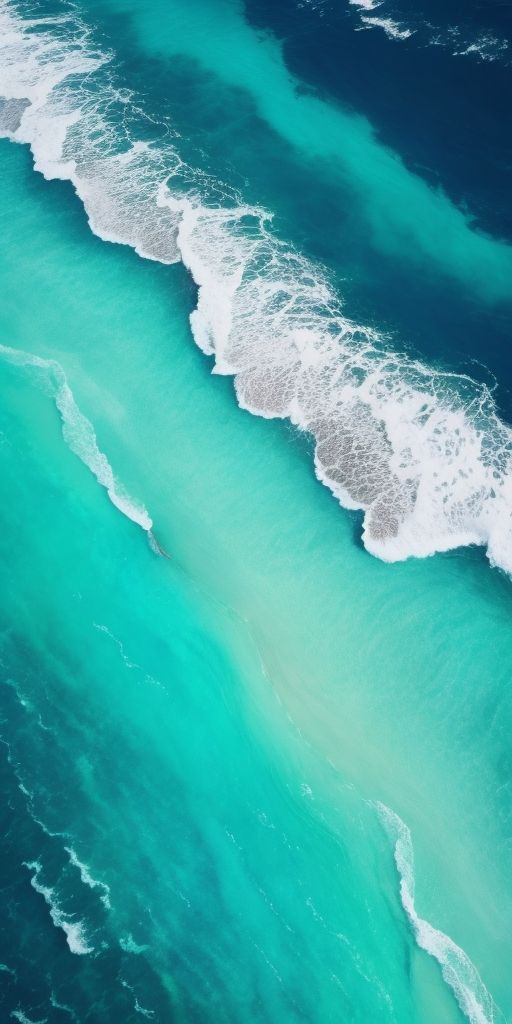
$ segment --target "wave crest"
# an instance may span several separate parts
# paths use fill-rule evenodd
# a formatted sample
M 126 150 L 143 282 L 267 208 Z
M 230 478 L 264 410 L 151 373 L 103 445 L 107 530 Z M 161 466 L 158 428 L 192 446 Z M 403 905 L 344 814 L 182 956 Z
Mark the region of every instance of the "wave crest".
M 31 876 L 31 884 L 35 891 L 43 897 L 49 909 L 51 920 L 55 927 L 63 930 L 66 937 L 67 943 L 71 952 L 77 955 L 86 955 L 94 952 L 94 948 L 87 943 L 83 921 L 73 921 L 70 915 L 64 913 L 59 905 L 53 889 L 43 884 L 39 878 L 43 867 L 39 861 L 34 862 L 24 862 L 24 866 L 35 873 Z
M 55 360 L 46 360 L 32 354 L 0 344 L 0 358 L 34 376 L 36 381 L 40 382 L 54 400 L 61 418 L 63 437 L 71 451 L 86 465 L 101 486 L 105 488 L 113 505 L 127 517 L 149 534 L 153 524 L 144 506 L 136 504 L 126 493 L 115 477 L 111 466 L 105 454 L 98 448 L 97 441 L 93 426 L 80 410 L 77 405 L 62 368 Z
M 417 944 L 439 963 L 444 979 L 453 991 L 461 1009 L 472 1024 L 496 1024 L 504 1019 L 482 981 L 474 965 L 464 951 L 448 936 L 435 928 L 417 914 L 415 903 L 414 855 L 410 830 L 398 815 L 381 802 L 375 805 L 383 825 L 393 845 L 395 862 L 400 879 L 400 889 L 401 901 L 412 928 Z

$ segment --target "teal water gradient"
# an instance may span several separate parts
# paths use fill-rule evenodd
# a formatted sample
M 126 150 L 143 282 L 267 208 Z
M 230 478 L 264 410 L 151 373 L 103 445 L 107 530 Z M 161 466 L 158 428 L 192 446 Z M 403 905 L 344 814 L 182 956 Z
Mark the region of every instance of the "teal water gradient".
M 188 324 L 196 293 L 182 266 L 160 268 L 92 237 L 72 189 L 32 176 L 28 153 L 3 143 L 1 344 L 59 363 L 80 410 L 93 424 L 98 444 L 130 496 L 147 507 L 158 542 L 172 559 L 156 558 L 143 531 L 123 517 L 67 445 L 52 393 L 9 360 L 2 360 L 3 559 L 10 568 L 3 609 L 4 739 L 9 745 L 4 778 L 9 807 L 10 908 L 18 948 L 6 943 L 6 1013 L 20 1006 L 30 1019 L 64 1019 L 50 999 L 70 1007 L 78 1020 L 138 1019 L 143 1009 L 161 1019 L 250 1020 L 461 1021 L 456 1001 L 434 958 L 419 947 L 402 906 L 392 842 L 373 804 L 381 800 L 409 825 L 416 853 L 416 910 L 466 951 L 504 1014 L 510 1014 L 509 763 L 510 590 L 507 579 L 491 572 L 474 551 L 391 567 L 374 561 L 354 542 L 353 523 L 317 485 L 301 444 L 280 425 L 258 422 L 237 409 L 229 382 L 210 378 L 206 360 L 192 345 Z M 66 942 L 62 922 L 84 922 L 73 951 Z M 55 929 L 43 891 L 50 890 L 63 918 Z
M 81 782 L 51 818 L 35 790 L 34 809 L 50 830 L 69 832 L 88 864 L 105 829 L 91 872 L 110 885 L 113 907 L 131 897 L 147 901 L 140 862 L 150 841 L 155 865 L 143 872 L 163 914 L 176 914 L 176 896 L 162 900 L 158 879 L 178 858 L 171 838 L 174 804 L 165 812 L 171 769 L 166 759 L 179 757 L 192 789 L 191 816 L 204 833 L 204 801 L 197 796 L 206 782 L 208 811 L 225 825 L 222 807 L 234 800 L 217 715 L 240 718 L 231 708 L 244 678 L 253 721 L 263 711 L 270 719 L 272 775 L 283 755 L 295 794 L 288 811 L 275 807 L 261 769 L 250 762 L 237 784 L 246 797 L 254 784 L 263 787 L 260 797 L 250 797 L 257 829 L 287 835 L 300 807 L 298 844 L 315 842 L 304 854 L 311 881 L 289 866 L 289 846 L 256 858 L 267 881 L 281 864 L 291 887 L 285 915 L 305 914 L 304 941 L 311 963 L 316 935 L 322 963 L 332 942 L 336 976 L 349 988 L 350 1018 L 428 1019 L 437 1002 L 439 1019 L 457 1019 L 450 992 L 443 989 L 435 963 L 415 948 L 400 903 L 390 848 L 374 813 L 366 813 L 360 798 L 384 799 L 412 826 L 416 849 L 419 910 L 454 937 L 478 963 L 493 948 L 503 950 L 507 919 L 505 861 L 494 856 L 501 829 L 491 795 L 497 784 L 491 767 L 483 774 L 479 715 L 506 672 L 508 589 L 482 565 L 453 557 L 394 569 L 382 567 L 352 545 L 350 528 L 312 479 L 302 455 L 277 430 L 271 450 L 265 442 L 269 428 L 237 411 L 226 385 L 209 380 L 201 357 L 186 340 L 187 283 L 180 270 L 159 270 L 122 251 L 109 250 L 89 235 L 71 196 L 64 202 L 63 186 L 42 187 L 30 177 L 25 154 L 12 148 L 4 153 L 14 172 L 4 223 L 12 259 L 3 274 L 13 316 L 4 316 L 3 332 L 12 345 L 49 357 L 61 361 L 82 412 L 93 416 L 98 440 L 133 497 L 144 498 L 160 543 L 173 554 L 171 563 L 153 557 L 142 532 L 121 518 L 77 459 L 66 451 L 53 401 L 3 371 L 16 418 L 4 432 L 15 477 L 5 477 L 13 518 L 3 540 L 13 566 L 11 589 L 26 609 L 24 619 L 11 599 L 11 615 L 25 637 L 41 636 L 30 659 L 49 677 L 50 709 L 36 703 L 37 690 L 23 668 L 20 691 L 32 701 L 46 726 L 58 712 L 65 777 L 77 757 Z M 238 629 L 223 618 L 213 629 L 235 657 L 237 683 L 223 683 L 226 708 L 213 715 L 198 697 L 196 675 L 211 661 L 200 646 L 196 671 L 185 635 L 198 613 L 169 609 L 165 595 L 176 575 L 188 592 L 187 574 L 249 622 L 267 673 L 258 683 L 258 657 L 239 653 Z M 286 752 L 288 727 L 272 700 L 275 691 L 305 736 L 343 772 L 336 783 L 321 775 L 320 794 L 303 765 Z M 81 737 L 84 692 L 65 694 L 84 642 L 89 656 L 80 671 L 87 692 L 100 689 L 87 720 L 103 719 L 107 750 L 116 734 L 116 790 L 109 790 L 112 765 L 98 771 L 94 725 Z M 171 632 L 177 639 L 196 726 L 170 705 L 168 720 L 161 706 L 175 672 L 160 681 Z M 323 1001 L 315 993 L 309 1013 L 317 1020 L 338 1019 L 341 1003 L 337 983 L 312 966 Z M 238 997 L 224 979 L 222 1001 L 243 1017 L 252 986 L 233 953 L 225 956 L 227 974 L 240 977 Z M 326 828 L 312 826 L 309 789 L 351 848 L 349 872 Z M 51 792 L 54 767 L 33 750 L 33 738 L 19 766 L 25 787 L 32 793 L 37 765 Z M 230 865 L 209 850 L 209 869 L 246 909 L 255 897 L 252 886 L 242 896 Z M 471 610 L 471 644 L 463 658 L 465 617 L 446 617 L 445 585 L 458 589 Z M 341 939 L 353 919 L 355 954 L 394 1000 L 389 1015 L 375 982 L 363 980 Z M 210 905 L 209 885 L 193 883 L 187 854 L 182 871 L 197 895 L 184 894 L 196 909 Z M 149 930 L 152 969 L 168 948 L 167 924 Z M 113 925 L 118 943 L 128 931 L 142 945 L 135 927 L 141 916 L 128 907 Z M 17 453 L 28 430 L 40 469 L 20 472 Z M 362 894 L 369 883 L 372 901 L 383 899 L 366 940 Z M 38 321 L 15 292 L 13 269 L 30 283 Z M 495 666 L 482 693 L 477 690 L 492 625 Z M 232 750 L 236 777 L 246 759 L 247 741 L 237 725 Z M 161 799 L 165 807 L 152 813 L 147 841 L 133 842 L 148 809 Z M 26 243 L 36 225 L 47 255 L 43 266 Z M 293 971 L 297 953 L 278 951 L 276 963 L 262 947 L 282 978 L 286 962 Z M 134 571 L 139 559 L 160 582 L 154 592 Z M 344 812 L 346 782 L 358 786 L 357 811 Z M 244 912 L 245 941 L 268 931 Z M 404 637 L 405 611 L 417 651 L 413 663 Z M 55 678 L 55 622 L 65 659 Z M 130 833 L 114 831 L 116 858 L 109 843 L 111 815 Z M 71 352 L 68 331 L 78 301 L 88 313 L 75 318 Z M 40 850 L 41 836 L 22 852 L 31 862 Z M 151 785 L 151 799 L 134 783 L 133 773 Z M 184 979 L 176 999 L 190 999 L 191 984 Z M 147 700 L 150 717 L 143 740 L 141 714 Z M 442 636 L 437 663 L 433 659 L 432 635 Z M 310 1005 L 310 975 L 298 1005 Z M 500 960 L 487 965 L 499 988 Z M 413 959 L 403 975 L 401 943 Z M 265 1001 L 262 1020 L 279 1013 Z M 486 740 L 498 751 L 500 730 Z M 257 837 L 250 831 L 243 848 L 252 849 Z M 367 617 L 379 625 L 368 640 Z M 164 765 L 151 768 L 161 746 Z M 324 923 L 341 906 L 339 922 Z M 115 874 L 123 881 L 115 902 Z M 123 361 L 114 354 L 122 337 Z M 184 776 L 170 791 L 182 793 Z M 177 753 L 176 716 L 182 740 Z M 127 807 L 115 809 L 123 792 Z M 457 842 L 463 828 L 467 847 Z M 128 700 L 127 678 L 135 692 Z

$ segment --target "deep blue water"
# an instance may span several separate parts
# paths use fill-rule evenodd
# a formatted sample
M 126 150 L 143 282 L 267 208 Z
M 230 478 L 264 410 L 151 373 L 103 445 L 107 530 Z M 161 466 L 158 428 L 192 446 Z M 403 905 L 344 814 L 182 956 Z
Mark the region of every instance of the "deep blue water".
M 510 335 L 512 328 L 512 304 L 504 301 L 491 307 L 432 267 L 419 266 L 406 257 L 377 251 L 356 209 L 326 168 L 314 166 L 314 177 L 290 146 L 261 119 L 250 97 L 215 79 L 188 58 L 152 56 L 149 62 L 137 39 L 136 27 L 128 12 L 113 13 L 94 0 L 93 15 L 128 76 L 157 117 L 168 118 L 181 134 L 181 145 L 191 163 L 198 162 L 225 181 L 277 213 L 282 234 L 333 270 L 353 318 L 391 332 L 397 346 L 496 387 L 496 400 L 506 418 L 512 418 Z M 458 44 L 432 45 L 433 30 L 424 28 L 426 20 L 441 27 L 440 37 L 446 41 L 448 26 L 458 26 L 467 43 L 483 34 L 504 40 L 512 35 L 511 10 L 493 5 L 464 12 L 460 6 L 428 8 L 428 18 L 409 7 L 385 4 L 366 14 L 393 17 L 416 30 L 407 40 L 390 40 L 380 28 L 359 31 L 359 11 L 346 3 L 248 0 L 244 6 L 249 22 L 278 36 L 290 71 L 320 96 L 367 117 L 379 138 L 402 158 L 405 165 L 471 215 L 479 229 L 497 238 L 512 239 L 510 188 L 512 149 L 509 114 L 512 85 L 512 48 L 485 60 L 479 54 L 453 55 Z M 248 135 L 260 157 L 255 163 L 253 146 L 245 143 Z

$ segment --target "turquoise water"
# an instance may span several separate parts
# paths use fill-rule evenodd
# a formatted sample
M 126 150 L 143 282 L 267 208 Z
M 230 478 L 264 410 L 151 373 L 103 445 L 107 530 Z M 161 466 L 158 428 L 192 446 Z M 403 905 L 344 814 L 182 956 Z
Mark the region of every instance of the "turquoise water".
M 34 24 L 15 80 L 16 35 L 9 54 L 8 131 L 12 134 L 30 97 L 20 128 L 47 177 L 72 177 L 91 221 L 69 183 L 34 174 L 29 148 L 2 142 L 1 386 L 2 532 L 2 784 L 4 793 L 2 1011 L 17 1020 L 154 1020 L 480 1022 L 507 1020 L 512 1012 L 510 985 L 510 582 L 478 548 L 459 549 L 461 541 L 487 543 L 491 560 L 507 567 L 507 428 L 497 419 L 490 394 L 443 368 L 406 362 L 406 342 L 354 324 L 332 298 L 351 264 L 348 253 L 331 251 L 325 273 L 315 263 L 324 227 L 298 215 L 303 175 L 330 178 L 338 209 L 351 210 L 350 238 L 366 234 L 357 259 L 371 267 L 370 251 L 406 263 L 409 249 L 437 283 L 445 279 L 454 311 L 478 281 L 478 314 L 504 317 L 509 296 L 509 246 L 475 231 L 455 206 L 405 169 L 359 118 L 295 89 L 275 40 L 254 31 L 236 3 L 165 5 L 84 4 L 82 19 Z M 383 457 L 400 430 L 430 463 L 412 496 L 409 473 Z M 365 545 L 393 564 L 371 557 L 361 544 L 361 513 L 343 511 L 312 473 L 312 444 L 275 414 L 316 429 L 317 469 L 344 504 L 366 510 Z M 73 72 L 45 109 L 40 80 L 67 61 Z M 281 171 L 264 159 L 248 178 L 250 150 L 280 156 L 289 145 Z M 327 309 L 337 332 L 313 341 Z M 340 421 L 334 418 L 336 387 L 350 398 Z M 345 345 L 349 371 L 333 362 L 333 343 Z M 155 193 L 172 165 L 174 191 Z M 420 561 L 401 558 L 438 549 L 454 549 Z M 150 260 L 100 239 L 127 241 Z M 388 203 L 395 186 L 403 199 L 398 211 Z M 444 472 L 444 498 L 430 485 Z M 214 106 L 229 113 L 216 128 Z M 272 222 L 254 204 L 275 208 Z M 439 256 L 436 231 L 448 242 Z M 68 120 L 78 102 L 82 120 Z

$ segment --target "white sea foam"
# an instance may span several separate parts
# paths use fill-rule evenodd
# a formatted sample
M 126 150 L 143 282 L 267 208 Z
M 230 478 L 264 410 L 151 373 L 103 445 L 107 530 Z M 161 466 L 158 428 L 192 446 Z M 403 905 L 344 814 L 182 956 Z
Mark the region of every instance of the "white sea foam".
M 439 963 L 445 981 L 453 991 L 460 1008 L 472 1024 L 497 1024 L 504 1019 L 481 979 L 474 965 L 464 951 L 449 937 L 418 915 L 415 905 L 415 884 L 413 847 L 410 830 L 399 816 L 379 801 L 375 806 L 385 829 L 393 845 L 395 862 L 400 879 L 400 891 L 401 901 L 418 945 Z
M 27 1015 L 23 1010 L 19 1009 L 11 1011 L 10 1016 L 21 1024 L 47 1024 L 47 1018 L 43 1018 L 36 1021 L 29 1017 Z
M 455 49 L 453 52 L 454 56 L 458 56 L 475 55 L 483 61 L 492 62 L 501 58 L 509 49 L 509 42 L 505 39 L 501 39 L 490 33 L 483 33 L 470 42 L 462 42 L 462 49 Z
M 397 22 L 390 18 L 386 18 L 371 16 L 361 16 L 361 22 L 368 28 L 381 28 L 389 38 L 396 40 L 404 40 L 412 36 L 413 30 L 402 26 Z
M 80 861 L 75 851 L 72 847 L 64 847 L 68 854 L 71 864 L 79 870 L 82 883 L 87 886 L 93 889 L 99 889 L 102 891 L 100 897 L 101 900 L 106 909 L 111 909 L 110 894 L 110 887 L 105 883 L 94 878 L 91 874 L 87 865 Z
M 354 6 L 361 10 L 371 11 L 382 5 L 385 0 L 349 0 L 349 3 Z
M 120 938 L 119 943 L 120 947 L 125 951 L 134 955 L 139 955 L 146 951 L 149 947 L 143 944 L 137 944 L 132 935 L 129 932 L 127 935 Z
M 19 126 L 4 133 L 31 145 L 36 167 L 47 176 L 69 177 L 85 205 L 92 229 L 102 237 L 131 245 L 142 255 L 165 263 L 181 257 L 199 287 L 198 305 L 190 320 L 196 344 L 215 357 L 215 373 L 235 375 L 238 401 L 244 408 L 264 417 L 286 417 L 315 439 L 315 473 L 344 506 L 364 511 L 363 543 L 380 559 L 394 561 L 470 544 L 486 545 L 490 562 L 512 573 L 512 431 L 498 419 L 490 390 L 463 376 L 436 371 L 397 352 L 373 330 L 349 321 L 329 280 L 320 268 L 277 239 L 269 214 L 244 202 L 179 159 L 170 125 L 158 126 L 158 143 L 138 141 L 142 118 L 147 138 L 148 119 L 132 96 L 117 84 L 109 54 L 99 53 L 85 27 L 71 15 L 55 34 L 42 18 L 35 33 L 15 15 L 15 6 L 8 0 L 0 0 L 0 96 L 31 104 L 8 114 Z M 95 446 L 94 464 L 103 483 L 130 517 L 148 529 L 149 517 L 120 494 Z M 61 411 L 70 397 L 64 388 L 60 393 Z
M 140 1004 L 136 996 L 135 998 L 134 1007 L 136 1012 L 145 1017 L 151 1019 L 155 1017 L 155 1011 L 146 1008 Z
M 116 479 L 111 466 L 105 454 L 98 448 L 96 436 L 92 424 L 81 412 L 77 405 L 62 368 L 56 360 L 46 360 L 30 353 L 0 344 L 0 358 L 26 371 L 34 381 L 41 384 L 48 392 L 54 400 L 62 421 L 63 436 L 69 448 L 90 470 L 100 485 L 104 487 L 113 505 L 127 517 L 138 525 L 145 531 L 151 531 L 152 522 L 144 506 L 139 505 L 130 498 Z
M 149 1019 L 155 1018 L 155 1011 L 145 1008 L 138 1000 L 134 987 L 125 980 L 121 978 L 121 985 L 125 988 L 129 990 L 134 996 L 134 1010 L 141 1015 Z
M 52 992 L 50 998 L 50 1002 L 53 1007 L 62 1011 L 68 1014 L 76 1023 L 76 1024 L 80 1024 L 79 1020 L 73 1008 L 63 1003 L 59 1002 Z
M 70 951 L 77 955 L 84 955 L 94 952 L 94 948 L 87 944 L 84 922 L 80 921 L 74 921 L 71 915 L 64 913 L 60 907 L 52 888 L 44 885 L 40 880 L 40 874 L 42 870 L 42 864 L 38 861 L 24 863 L 28 870 L 35 872 L 31 877 L 31 885 L 44 899 L 49 908 L 50 916 L 55 927 L 63 929 Z

